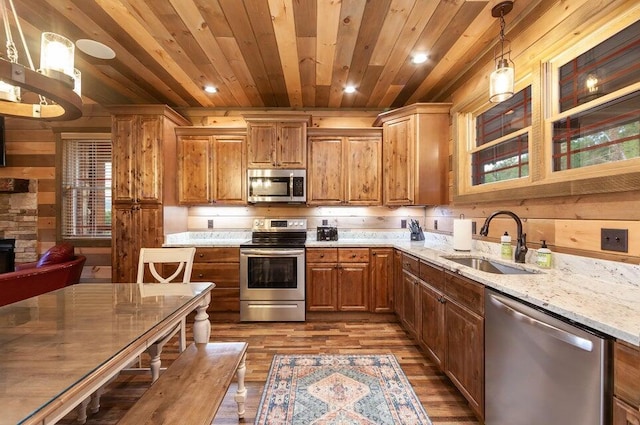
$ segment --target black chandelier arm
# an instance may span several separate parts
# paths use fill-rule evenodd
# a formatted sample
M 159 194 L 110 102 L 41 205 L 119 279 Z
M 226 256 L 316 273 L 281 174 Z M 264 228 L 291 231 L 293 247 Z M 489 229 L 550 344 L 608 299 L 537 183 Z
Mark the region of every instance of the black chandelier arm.
M 0 100 L 0 115 L 29 119 L 62 120 L 74 120 L 82 116 L 82 99 L 68 85 L 53 78 L 48 77 L 28 68 L 16 63 L 12 63 L 5 60 L 0 60 L 0 80 L 12 85 L 21 87 L 56 103 L 54 104 L 43 104 L 19 103 Z

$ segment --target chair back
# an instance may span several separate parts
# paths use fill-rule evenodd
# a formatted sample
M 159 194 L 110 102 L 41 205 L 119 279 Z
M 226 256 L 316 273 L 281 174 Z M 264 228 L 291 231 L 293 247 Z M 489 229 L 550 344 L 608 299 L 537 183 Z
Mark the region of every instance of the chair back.
M 144 281 L 146 267 L 158 283 L 171 283 L 182 273 L 182 283 L 190 283 L 193 264 L 196 248 L 191 247 L 189 248 L 141 248 L 139 257 L 139 261 L 137 277 L 137 283 L 151 283 Z M 177 269 L 169 276 L 163 276 L 162 265 L 166 263 L 177 264 Z

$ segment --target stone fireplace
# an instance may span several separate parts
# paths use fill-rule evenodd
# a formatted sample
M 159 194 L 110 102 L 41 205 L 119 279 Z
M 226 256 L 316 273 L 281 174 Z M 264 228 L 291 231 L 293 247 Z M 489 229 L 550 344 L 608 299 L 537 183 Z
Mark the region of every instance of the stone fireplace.
M 37 250 L 38 203 L 37 198 L 37 180 L 32 180 L 12 178 L 0 178 L 0 239 L 15 239 L 15 264 L 35 261 L 38 259 Z

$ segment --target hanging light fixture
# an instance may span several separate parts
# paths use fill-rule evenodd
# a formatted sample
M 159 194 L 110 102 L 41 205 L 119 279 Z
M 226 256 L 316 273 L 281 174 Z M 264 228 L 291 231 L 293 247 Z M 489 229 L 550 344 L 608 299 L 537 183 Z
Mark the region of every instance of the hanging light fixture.
M 80 95 L 80 82 L 75 80 L 80 71 L 74 70 L 74 45 L 66 38 L 54 33 L 46 32 L 42 34 L 41 45 L 41 66 L 39 70 L 35 69 L 14 5 L 13 0 L 0 0 L 0 7 L 6 40 L 6 57 L 0 54 L 0 116 L 50 120 L 72 120 L 82 116 L 82 101 Z M 18 61 L 17 49 L 11 31 L 10 18 L 13 20 L 22 44 L 29 66 L 23 66 Z
M 513 1 L 503 1 L 492 8 L 492 16 L 500 19 L 500 43 L 495 47 L 494 54 L 495 68 L 490 77 L 490 102 L 499 103 L 512 97 L 514 93 L 514 88 L 515 72 L 514 65 L 510 57 L 511 49 L 510 41 L 504 39 L 504 31 L 505 25 L 504 16 L 512 10 L 513 6 Z

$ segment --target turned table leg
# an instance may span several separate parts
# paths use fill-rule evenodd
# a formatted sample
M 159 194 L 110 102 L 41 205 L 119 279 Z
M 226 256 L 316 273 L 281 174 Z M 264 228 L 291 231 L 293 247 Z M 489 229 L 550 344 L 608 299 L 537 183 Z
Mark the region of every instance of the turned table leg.
M 197 343 L 208 343 L 210 338 L 211 329 L 211 325 L 207 311 L 211 298 L 210 292 L 203 300 L 201 304 L 196 308 L 196 312 L 194 324 L 193 326 L 194 340 Z
M 237 373 L 238 388 L 236 394 L 234 398 L 237 403 L 238 407 L 238 418 L 244 418 L 245 412 L 245 403 L 247 391 L 245 387 L 246 359 L 246 352 L 242 357 L 236 373 Z

